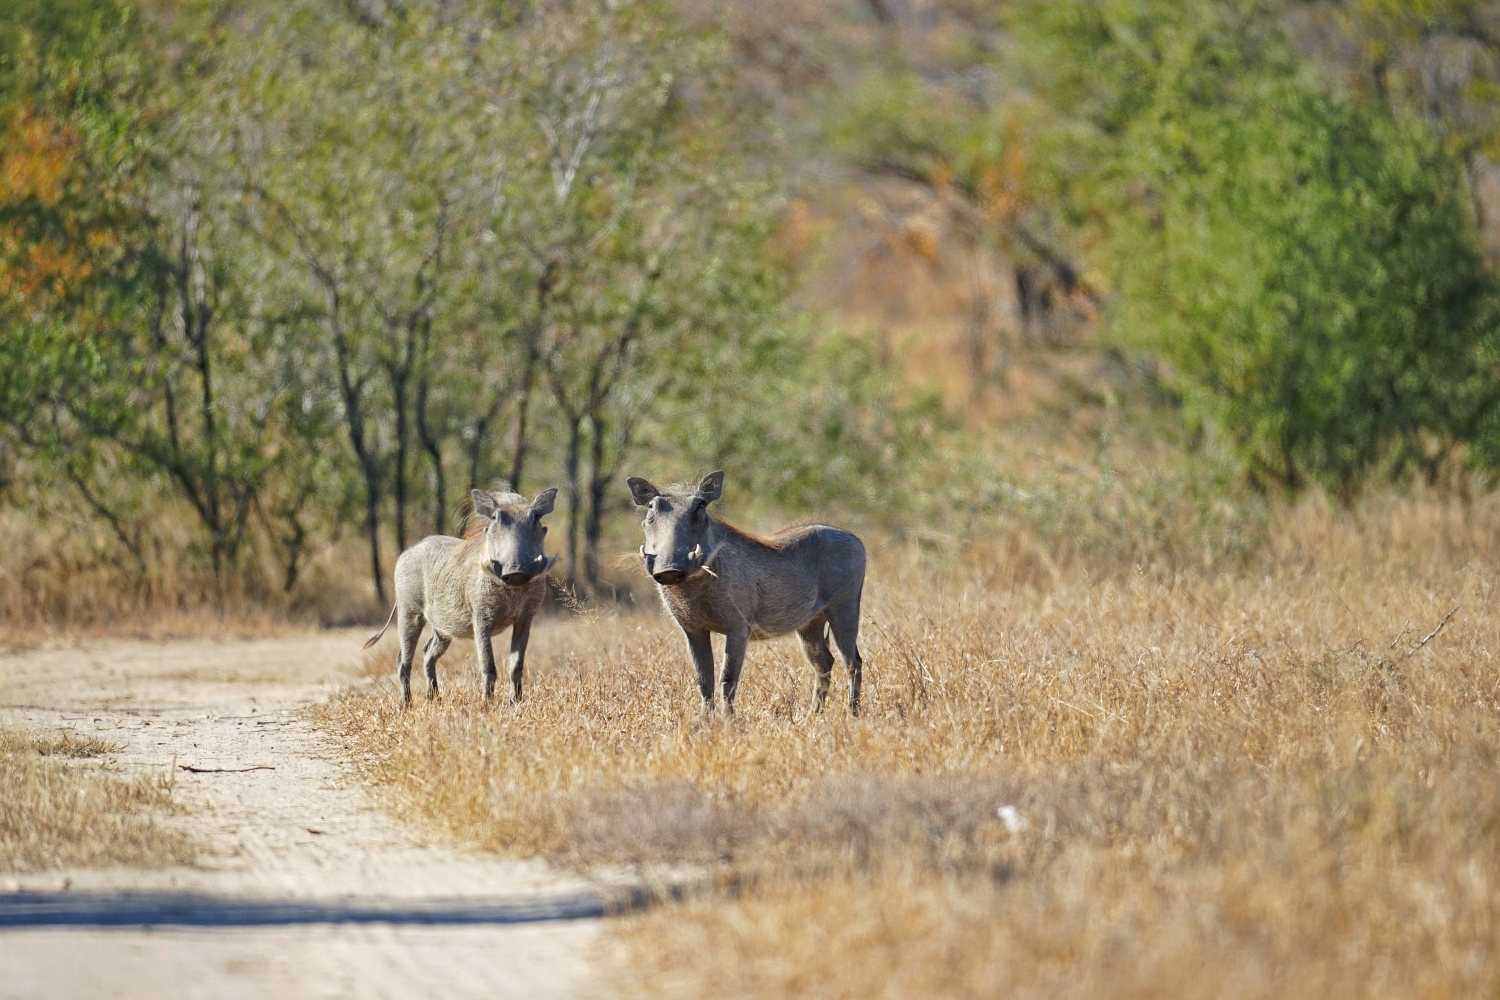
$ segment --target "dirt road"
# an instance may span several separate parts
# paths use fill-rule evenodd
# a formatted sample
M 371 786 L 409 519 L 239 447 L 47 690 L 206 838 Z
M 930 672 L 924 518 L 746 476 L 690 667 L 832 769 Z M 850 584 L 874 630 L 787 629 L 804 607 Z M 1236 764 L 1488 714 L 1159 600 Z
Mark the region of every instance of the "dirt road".
M 588 883 L 533 864 L 429 845 L 377 810 L 339 757 L 297 715 L 297 710 L 357 677 L 361 635 L 325 633 L 249 641 L 85 642 L 53 645 L 0 657 L 0 713 L 9 724 L 97 733 L 125 746 L 117 759 L 121 767 L 176 774 L 175 796 L 188 810 L 173 819 L 210 848 L 198 867 L 158 871 L 90 870 L 0 878 L 0 998 L 139 997 L 526 997 L 590 997 L 608 994 L 592 965 L 598 949 L 600 897 Z

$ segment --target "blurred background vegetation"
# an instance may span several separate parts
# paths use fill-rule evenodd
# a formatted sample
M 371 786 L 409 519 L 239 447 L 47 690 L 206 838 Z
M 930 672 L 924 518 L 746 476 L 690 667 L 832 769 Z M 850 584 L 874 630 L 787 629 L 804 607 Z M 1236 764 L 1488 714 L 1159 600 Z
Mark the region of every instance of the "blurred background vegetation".
M 19 0 L 0 9 L 0 544 L 7 570 L 0 605 L 7 624 L 106 624 L 147 613 L 254 608 L 331 622 L 369 616 L 386 602 L 394 555 L 425 533 L 457 531 L 469 487 L 564 488 L 554 536 L 562 582 L 587 599 L 630 599 L 634 525 L 623 475 L 679 479 L 726 467 L 728 512 L 752 522 L 812 512 L 944 548 L 983 533 L 1035 548 L 1040 573 L 1068 559 L 1211 564 L 1245 555 L 1284 499 L 1310 489 L 1346 506 L 1397 483 L 1460 492 L 1490 489 L 1500 452 L 1500 4 L 1467 0 L 815 0 L 507 3 L 496 0 Z

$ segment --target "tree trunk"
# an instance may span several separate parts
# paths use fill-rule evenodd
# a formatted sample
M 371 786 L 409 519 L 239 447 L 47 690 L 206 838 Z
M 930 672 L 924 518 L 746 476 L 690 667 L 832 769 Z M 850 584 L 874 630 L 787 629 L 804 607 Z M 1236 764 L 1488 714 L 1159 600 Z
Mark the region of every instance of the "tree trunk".
M 591 446 L 591 463 L 587 514 L 584 530 L 584 574 L 590 594 L 599 594 L 602 582 L 600 574 L 598 553 L 602 532 L 603 511 L 608 485 L 608 474 L 605 469 L 604 454 L 605 419 L 600 409 L 596 409 L 589 415 L 592 429 Z
M 446 485 L 441 450 L 441 443 L 433 433 L 427 418 L 428 387 L 428 374 L 425 366 L 419 378 L 417 392 L 416 413 L 418 437 L 432 464 L 434 480 L 434 495 L 432 507 L 433 534 L 445 534 Z
M 368 446 L 360 401 L 360 385 L 352 378 L 350 350 L 338 317 L 339 301 L 338 294 L 330 289 L 330 323 L 337 361 L 341 394 L 343 398 L 347 431 L 365 482 L 366 496 L 366 510 L 365 527 L 370 549 L 372 574 L 378 603 L 383 607 L 387 601 L 384 584 L 379 537 L 379 505 L 381 498 L 380 471 L 375 457 Z
M 581 508 L 581 495 L 579 479 L 579 466 L 582 431 L 582 417 L 570 415 L 568 443 L 565 460 L 565 478 L 569 501 L 567 532 L 568 569 L 567 574 L 567 584 L 570 589 L 576 588 L 578 577 L 578 548 Z
M 213 307 L 196 292 L 194 275 L 198 252 L 196 240 L 198 218 L 195 210 L 185 222 L 182 234 L 179 278 L 184 335 L 193 352 L 200 388 L 200 436 L 204 455 L 200 475 L 211 540 L 211 550 L 216 589 L 223 598 L 223 564 L 229 556 L 224 514 L 220 506 L 218 475 L 218 430 L 214 405 L 213 379 L 209 346 L 209 328 L 213 320 Z
M 211 311 L 206 303 L 199 302 L 192 287 L 193 235 L 195 231 L 192 221 L 187 220 L 177 241 L 176 258 L 166 268 L 172 291 L 163 290 L 160 305 L 165 312 L 169 297 L 176 297 L 175 309 L 199 379 L 199 423 L 200 447 L 207 452 L 206 469 L 195 469 L 182 434 L 182 415 L 178 413 L 177 396 L 170 367 L 162 375 L 163 400 L 168 433 L 166 445 L 169 453 L 163 465 L 188 498 L 209 534 L 211 559 L 217 596 L 222 599 L 225 540 L 216 479 L 217 430 L 213 406 L 212 371 L 207 349 L 208 325 L 211 321 Z M 171 354 L 162 321 L 153 322 L 153 340 L 164 358 Z
M 289 537 L 283 541 L 283 545 L 286 555 L 286 570 L 284 578 L 283 593 L 289 595 L 297 583 L 300 567 L 300 560 L 306 546 L 307 530 L 294 516 L 291 520 L 292 531 Z
M 379 539 L 379 497 L 376 486 L 372 485 L 375 476 L 367 471 L 366 478 L 367 486 L 366 531 L 370 547 L 372 575 L 375 581 L 377 601 L 382 608 L 387 602 L 384 588 Z
M 540 352 L 533 336 L 528 347 L 528 351 L 518 395 L 517 430 L 509 483 L 510 489 L 518 493 L 522 491 L 522 477 L 528 446 L 528 427 L 529 405 L 536 378 Z
M 557 279 L 558 262 L 554 260 L 549 261 L 536 283 L 537 313 L 526 333 L 526 352 L 521 379 L 518 387 L 517 428 L 509 488 L 518 493 L 522 492 L 522 476 L 528 448 L 528 423 L 530 398 L 542 359 L 540 340 L 546 319 L 548 301 Z
M 407 550 L 407 502 L 408 498 L 407 461 L 409 434 L 409 417 L 406 396 L 406 373 L 392 365 L 389 369 L 396 429 L 393 483 L 395 507 L 395 523 L 398 553 Z
M 503 403 L 503 399 L 497 399 L 483 415 L 475 418 L 469 427 L 471 435 L 466 449 L 469 469 L 468 478 L 468 490 L 480 489 L 486 445 L 489 439 L 489 430 Z

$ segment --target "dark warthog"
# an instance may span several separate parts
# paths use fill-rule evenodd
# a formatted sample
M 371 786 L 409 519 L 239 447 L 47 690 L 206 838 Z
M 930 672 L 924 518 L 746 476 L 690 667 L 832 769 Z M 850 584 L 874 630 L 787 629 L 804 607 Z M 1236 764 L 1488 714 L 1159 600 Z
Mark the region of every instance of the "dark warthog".
M 684 632 L 706 709 L 713 710 L 714 666 L 710 632 L 726 635 L 721 686 L 727 712 L 731 712 L 748 641 L 772 638 L 796 632 L 815 671 L 814 706 L 820 711 L 828 690 L 833 659 L 827 634 L 830 630 L 849 675 L 851 714 L 859 711 L 862 663 L 856 643 L 865 566 L 864 544 L 852 533 L 824 525 L 792 526 L 764 538 L 751 535 L 710 515 L 706 506 L 721 496 L 723 472 L 712 472 L 695 486 L 659 488 L 643 478 L 628 479 L 636 506 L 645 508 L 643 557 L 666 606 Z
M 509 666 L 513 702 L 521 701 L 524 660 L 531 624 L 545 594 L 545 572 L 552 563 L 541 550 L 546 529 L 540 519 L 553 510 L 557 489 L 549 487 L 528 503 L 520 494 L 472 491 L 474 512 L 481 520 L 461 538 L 430 535 L 400 555 L 394 570 L 396 603 L 385 627 L 365 644 L 365 648 L 375 645 L 393 620 L 398 621 L 399 650 L 398 671 L 403 703 L 410 704 L 410 674 L 416 643 L 425 621 L 433 632 L 423 650 L 428 699 L 437 696 L 436 664 L 454 638 L 473 637 L 483 673 L 483 695 L 490 699 L 498 675 L 490 639 L 493 631 L 511 627 Z

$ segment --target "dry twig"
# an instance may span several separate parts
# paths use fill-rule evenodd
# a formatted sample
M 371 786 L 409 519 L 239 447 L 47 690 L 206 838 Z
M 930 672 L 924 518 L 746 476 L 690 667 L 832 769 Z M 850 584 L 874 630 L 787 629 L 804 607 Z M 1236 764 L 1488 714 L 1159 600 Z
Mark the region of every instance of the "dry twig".
M 1423 647 L 1441 631 L 1455 614 L 1459 610 L 1460 606 L 1456 605 L 1452 610 L 1451 609 L 1438 625 L 1412 648 L 1410 652 L 1414 653 Z
M 1392 640 L 1387 649 L 1393 650 L 1409 629 L 1410 622 L 1408 618 L 1403 624 L 1402 628 Z

